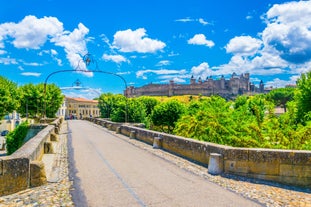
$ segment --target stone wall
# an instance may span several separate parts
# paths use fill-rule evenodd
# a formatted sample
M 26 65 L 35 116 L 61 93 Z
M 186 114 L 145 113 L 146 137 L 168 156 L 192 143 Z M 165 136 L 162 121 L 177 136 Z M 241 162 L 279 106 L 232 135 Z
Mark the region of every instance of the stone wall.
M 161 139 L 161 148 L 167 151 L 204 165 L 204 166 L 208 166 L 211 154 L 212 153 L 216 153 L 221 155 L 223 159 L 222 167 L 225 173 L 233 174 L 260 179 L 273 181 L 285 184 L 307 187 L 311 187 L 311 151 L 288 150 L 266 149 L 242 148 L 238 148 L 215 144 L 207 142 L 203 142 L 187 138 L 172 135 L 149 130 L 132 126 L 125 124 L 115 123 L 102 119 L 87 119 L 103 126 L 109 126 L 109 130 L 116 130 L 122 134 L 142 141 L 149 144 L 153 144 L 156 137 Z
M 31 186 L 32 173 L 37 173 L 29 171 L 32 164 L 32 162 L 36 162 L 42 158 L 44 151 L 44 143 L 48 142 L 50 138 L 51 134 L 55 133 L 55 129 L 61 124 L 61 120 L 58 119 L 51 123 L 53 124 L 47 126 L 34 137 L 27 142 L 19 149 L 16 152 L 9 156 L 0 157 L 0 196 L 11 194 L 22 190 L 26 189 Z

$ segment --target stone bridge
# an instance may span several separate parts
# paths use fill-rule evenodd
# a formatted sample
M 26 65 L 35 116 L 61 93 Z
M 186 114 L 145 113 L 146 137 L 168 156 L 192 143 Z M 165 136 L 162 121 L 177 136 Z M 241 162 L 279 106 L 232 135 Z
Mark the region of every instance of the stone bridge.
M 136 139 L 142 141 L 151 145 L 155 148 L 159 148 L 200 164 L 207 167 L 209 172 L 217 174 L 226 173 L 273 181 L 285 184 L 307 187 L 311 187 L 311 151 L 283 150 L 241 148 L 237 148 L 209 143 L 153 131 L 134 126 L 127 124 L 110 122 L 108 120 L 96 118 L 89 118 L 88 120 L 116 132 L 127 136 L 131 139 Z M 57 135 L 63 119 L 57 119 L 46 127 L 17 151 L 10 156 L 0 157 L 0 196 L 14 193 L 25 189 L 43 184 L 46 182 L 42 157 L 44 153 L 53 153 L 53 142 L 57 142 Z

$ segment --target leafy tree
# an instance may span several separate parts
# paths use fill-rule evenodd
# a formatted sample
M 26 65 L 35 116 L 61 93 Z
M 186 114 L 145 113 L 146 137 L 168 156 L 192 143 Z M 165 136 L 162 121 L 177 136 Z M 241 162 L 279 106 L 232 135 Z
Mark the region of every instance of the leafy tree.
M 301 75 L 297 82 L 297 90 L 295 94 L 294 98 L 297 104 L 297 114 L 298 122 L 302 123 L 306 123 L 306 121 L 311 120 L 311 75 L 311 71 L 309 72 Z
M 142 96 L 136 99 L 141 102 L 144 106 L 146 111 L 145 111 L 147 116 L 150 116 L 154 108 L 158 103 L 159 105 L 159 101 L 156 98 L 144 96 Z
M 175 124 L 181 116 L 185 111 L 185 109 L 184 105 L 179 102 L 175 100 L 169 100 L 171 101 L 164 102 L 157 105 L 155 107 L 151 115 L 151 119 L 154 125 L 159 126 L 161 127 L 162 131 L 166 131 L 166 132 L 170 133 L 174 130 Z
M 118 102 L 116 107 L 113 111 L 111 115 L 111 120 L 117 122 L 125 122 L 126 110 L 126 106 L 127 108 L 127 116 L 128 120 L 126 121 L 133 123 L 144 123 L 145 121 L 146 115 L 145 111 L 146 111 L 145 107 L 142 102 L 134 98 L 130 98 L 132 99 L 125 100 Z M 127 100 L 127 104 L 126 102 Z
M 294 96 L 295 88 L 277 88 L 279 89 L 275 89 L 269 92 L 266 97 L 267 97 L 267 100 L 273 101 L 276 106 L 280 106 L 285 109 L 284 110 L 286 113 L 287 106 L 286 108 L 286 103 L 293 100 Z
M 99 106 L 102 118 L 110 118 L 113 111 L 118 107 L 116 106 L 120 106 L 121 105 L 119 104 L 124 102 L 124 112 L 125 110 L 125 99 L 127 98 L 122 95 L 118 94 L 106 93 L 107 94 L 102 94 L 99 98 Z M 125 116 L 126 115 L 122 116 L 125 117 Z
M 17 109 L 19 105 L 19 101 L 17 89 L 17 85 L 13 82 L 1 76 L 0 77 L 0 119 L 6 115 L 7 114 L 12 112 Z
M 24 85 L 19 87 L 18 90 L 20 94 L 20 106 L 18 110 L 18 111 L 22 116 L 26 117 L 26 116 L 34 118 L 39 117 L 43 114 L 41 114 L 44 107 L 44 103 L 43 94 L 38 85 L 30 84 L 26 84 Z
M 45 100 L 43 96 L 43 100 L 44 108 L 46 110 L 45 113 L 46 116 L 51 118 L 55 117 L 55 115 L 63 102 L 64 97 L 61 91 L 61 89 L 54 84 L 47 84 L 46 87 L 46 95 Z M 37 89 L 42 93 L 40 94 L 44 94 L 44 84 L 40 84 L 36 86 L 40 89 Z

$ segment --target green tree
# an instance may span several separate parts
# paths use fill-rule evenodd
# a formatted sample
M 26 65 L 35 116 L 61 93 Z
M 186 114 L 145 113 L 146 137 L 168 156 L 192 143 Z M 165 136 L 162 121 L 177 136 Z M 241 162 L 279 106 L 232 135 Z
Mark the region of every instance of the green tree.
M 20 96 L 20 106 L 18 109 L 18 111 L 22 116 L 27 117 L 35 118 L 36 117 L 40 117 L 42 114 L 42 110 L 44 106 L 43 102 L 44 104 L 43 94 L 38 85 L 30 84 L 21 85 L 18 89 Z
M 151 115 L 151 119 L 154 125 L 159 126 L 161 127 L 162 131 L 166 131 L 166 132 L 170 133 L 174 130 L 175 124 L 185 111 L 185 109 L 184 105 L 179 102 L 175 100 L 169 100 L 169 101 L 161 103 L 155 106 L 155 107 Z
M 116 106 L 111 115 L 111 120 L 117 122 L 125 122 L 126 110 L 127 112 L 127 116 L 128 120 L 126 121 L 133 123 L 144 123 L 145 121 L 146 115 L 145 111 L 146 111 L 145 107 L 142 102 L 134 98 L 132 98 L 127 100 L 125 99 L 122 101 L 118 102 Z M 127 107 L 127 111 L 126 109 Z
M 284 110 L 286 113 L 287 108 L 286 106 L 287 102 L 292 101 L 294 97 L 295 88 L 277 88 L 279 89 L 275 89 L 269 92 L 266 97 L 268 99 L 266 100 L 272 101 L 276 106 L 280 106 L 285 109 Z
M 156 105 L 160 103 L 157 99 L 153 98 L 154 97 L 140 96 L 142 97 L 138 97 L 137 100 L 141 102 L 144 106 L 146 111 L 145 111 L 147 116 L 150 116 L 151 115 L 153 110 Z
M 43 109 L 46 110 L 45 113 L 46 116 L 51 118 L 55 117 L 56 114 L 62 103 L 63 103 L 64 97 L 62 93 L 61 89 L 54 84 L 47 84 L 46 87 L 46 95 L 45 100 L 43 96 L 43 105 L 44 105 Z M 38 87 L 39 92 L 40 94 L 44 94 L 44 84 L 39 84 L 35 86 Z
M 17 90 L 17 85 L 13 82 L 1 76 L 0 77 L 0 120 L 7 114 L 12 112 L 18 108 L 19 104 L 19 98 Z
M 301 75 L 297 82 L 297 89 L 294 98 L 297 104 L 297 114 L 298 122 L 302 123 L 306 123 L 306 121 L 311 120 L 311 75 L 311 71 L 309 72 Z
M 113 112 L 117 107 L 122 105 L 121 103 L 124 103 L 123 106 L 123 107 L 125 111 L 125 102 L 126 97 L 122 95 L 118 94 L 106 93 L 105 94 L 101 94 L 101 95 L 99 98 L 99 106 L 102 118 L 110 118 Z M 125 117 L 124 115 L 123 117 Z

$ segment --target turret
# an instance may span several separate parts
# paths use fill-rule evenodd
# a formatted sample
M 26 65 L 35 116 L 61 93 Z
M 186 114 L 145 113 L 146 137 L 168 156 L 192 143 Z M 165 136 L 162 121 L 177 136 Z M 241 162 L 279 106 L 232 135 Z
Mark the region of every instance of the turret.
M 193 76 L 193 74 L 190 80 L 190 84 L 193 85 L 194 85 L 196 80 L 195 79 Z

